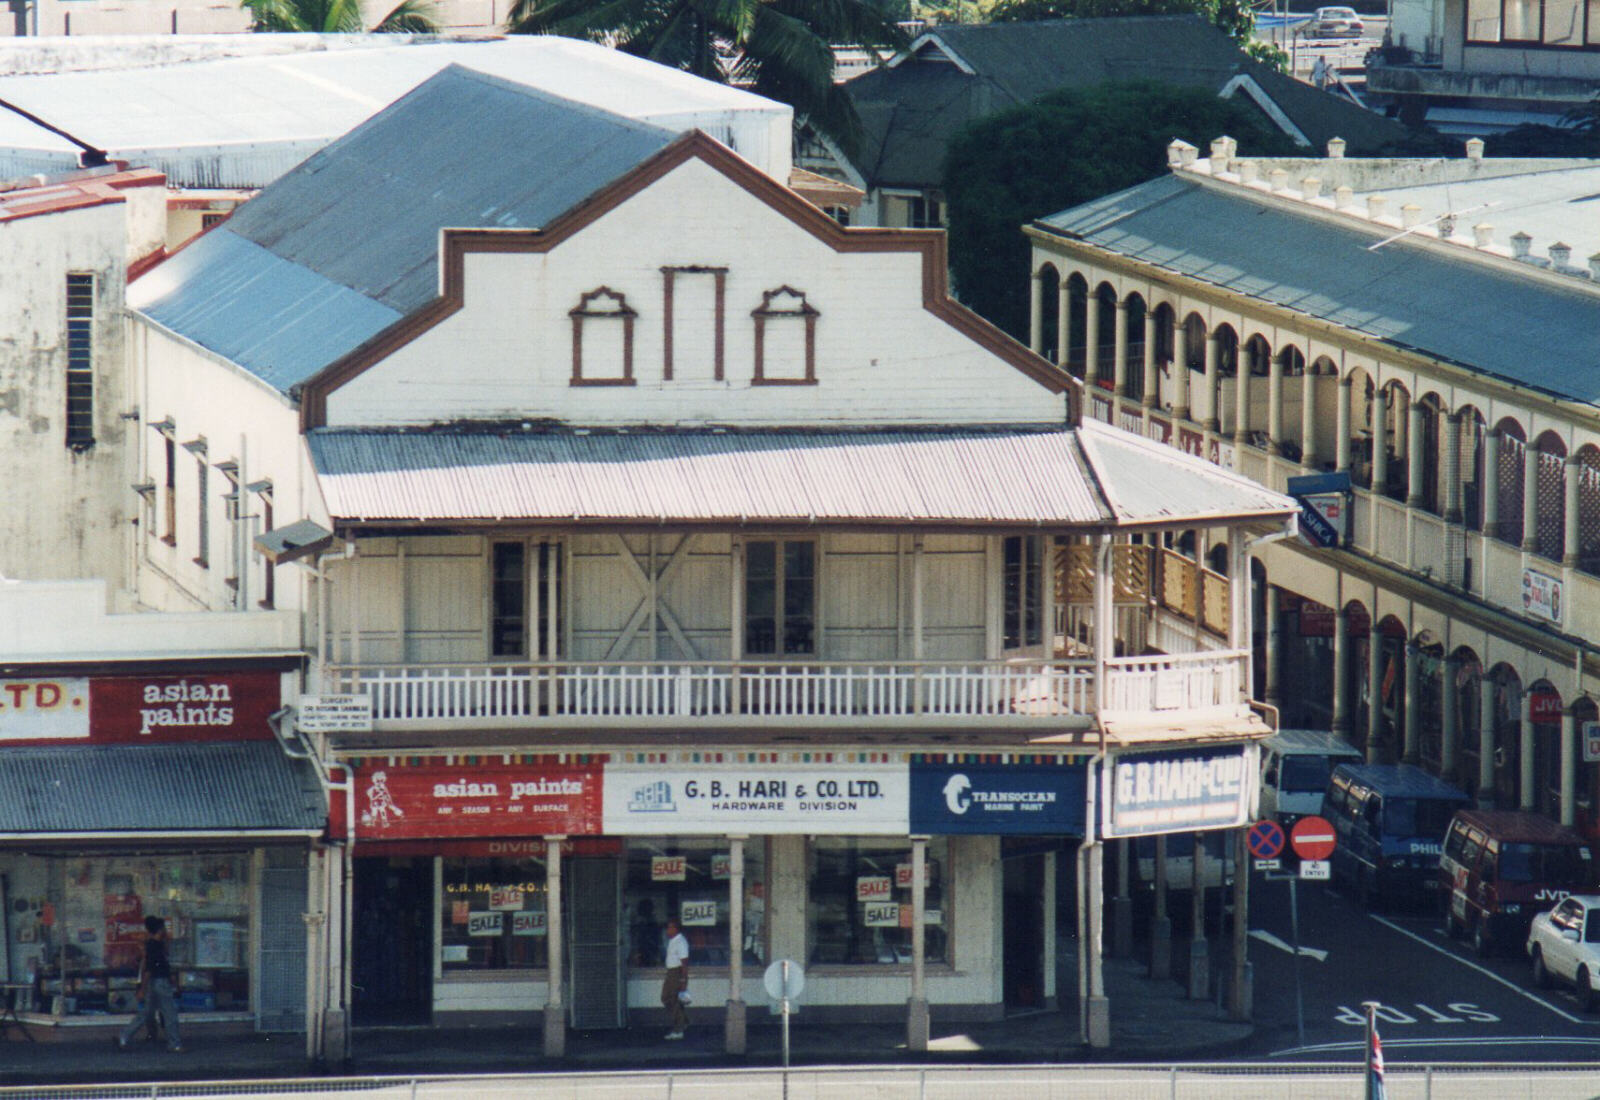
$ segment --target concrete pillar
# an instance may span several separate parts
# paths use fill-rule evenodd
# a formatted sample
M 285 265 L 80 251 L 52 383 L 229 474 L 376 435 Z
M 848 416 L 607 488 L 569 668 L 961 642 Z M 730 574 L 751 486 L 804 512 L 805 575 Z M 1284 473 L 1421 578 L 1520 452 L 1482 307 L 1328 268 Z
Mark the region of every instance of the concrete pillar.
M 1335 610 L 1333 645 L 1333 678 L 1331 708 L 1331 727 L 1333 731 L 1348 740 L 1351 731 L 1350 712 L 1348 693 L 1350 645 L 1349 634 L 1349 617 L 1347 609 L 1341 606 Z
M 1391 387 L 1389 405 L 1394 426 L 1394 452 L 1403 462 L 1410 453 L 1411 427 L 1410 410 L 1414 403 L 1410 395 L 1397 387 Z
M 1130 887 L 1131 868 L 1130 859 L 1131 839 L 1124 838 L 1115 841 L 1118 878 L 1117 892 L 1113 900 L 1112 913 L 1112 952 L 1115 957 L 1128 958 L 1133 956 L 1133 917 Z
M 1521 548 L 1524 553 L 1533 553 L 1537 550 L 1539 452 L 1531 440 L 1524 449 L 1523 530 Z
M 1269 584 L 1266 590 L 1266 628 L 1264 701 L 1270 705 L 1276 706 L 1279 701 L 1279 667 L 1281 640 L 1281 614 L 1277 591 Z
M 1064 370 L 1069 369 L 1070 345 L 1070 325 L 1071 305 L 1068 279 L 1064 275 L 1059 284 L 1057 298 L 1057 364 Z
M 545 1057 L 555 1059 L 565 1057 L 566 1027 L 563 988 L 563 950 L 561 861 L 563 836 L 549 836 L 545 838 L 547 848 L 546 874 L 547 880 L 546 896 L 548 967 L 548 995 L 543 1021 L 543 1045 Z
M 1103 917 L 1104 885 L 1104 843 L 1097 841 L 1087 845 L 1087 868 L 1089 885 L 1087 950 L 1089 954 L 1088 995 L 1085 1016 L 1087 1041 L 1091 1048 L 1104 1049 L 1110 1045 L 1109 1002 L 1105 994 L 1103 959 L 1104 949 Z
M 1463 522 L 1461 467 L 1461 438 L 1463 417 L 1458 410 L 1448 415 L 1445 427 L 1444 518 L 1447 523 L 1458 525 Z
M 1536 803 L 1536 785 L 1533 723 L 1531 716 L 1531 706 L 1532 694 L 1527 685 L 1522 685 L 1519 707 L 1519 769 L 1518 796 L 1519 810 L 1532 811 Z
M 1115 305 L 1115 317 L 1113 379 L 1115 394 L 1119 397 L 1126 397 L 1128 392 L 1127 336 L 1128 305 L 1126 299 L 1119 299 Z
M 1563 485 L 1564 495 L 1563 566 L 1573 570 L 1578 564 L 1580 545 L 1580 506 L 1579 487 L 1581 464 L 1575 454 L 1567 456 L 1563 471 L 1564 481 Z
M 1338 471 L 1348 472 L 1351 466 L 1352 418 L 1352 403 L 1353 375 L 1345 375 L 1339 378 L 1336 403 L 1336 467 Z
M 1253 1006 L 1253 978 L 1252 967 L 1248 957 L 1249 909 L 1249 888 L 1252 875 L 1245 828 L 1235 829 L 1233 837 L 1235 866 L 1232 939 L 1232 978 L 1228 993 L 1228 1009 L 1230 1018 L 1239 1021 L 1247 1021 L 1251 1018 Z
M 1097 288 L 1091 284 L 1086 295 L 1085 366 L 1084 383 L 1086 388 L 1098 387 L 1099 375 L 1099 314 L 1100 304 Z
M 1454 654 L 1445 657 L 1442 671 L 1443 683 L 1441 724 L 1442 729 L 1441 772 L 1446 779 L 1453 783 L 1458 781 L 1458 744 L 1460 733 L 1459 694 L 1457 682 L 1460 672 L 1460 662 Z
M 1499 501 L 1500 491 L 1499 480 L 1501 433 L 1492 429 L 1484 433 L 1484 472 L 1482 494 L 1483 534 L 1489 538 L 1497 538 L 1499 534 Z
M 1316 438 L 1317 406 L 1316 400 L 1317 388 L 1317 377 L 1308 363 L 1301 377 L 1302 400 L 1301 419 L 1301 445 L 1302 453 L 1301 464 L 1308 469 L 1315 469 L 1318 465 Z
M 1387 412 L 1391 391 L 1376 390 L 1372 408 L 1372 490 L 1375 494 L 1382 495 L 1387 491 L 1388 471 L 1388 461 Z
M 1144 335 L 1142 368 L 1143 372 L 1143 393 L 1140 404 L 1145 408 L 1156 408 L 1159 404 L 1159 366 L 1156 353 L 1158 329 L 1155 310 L 1147 304 L 1144 320 Z
M 1477 795 L 1478 805 L 1483 808 L 1493 808 L 1495 801 L 1494 750 L 1496 713 L 1494 703 L 1494 682 L 1487 676 L 1480 676 L 1479 711 L 1480 715 L 1479 734 L 1479 783 Z
M 1426 434 L 1423 421 L 1425 408 L 1421 402 L 1410 401 L 1408 415 L 1409 429 L 1406 435 L 1406 453 L 1408 462 L 1407 507 L 1420 508 L 1424 505 L 1423 490 Z
M 1575 804 L 1577 769 L 1576 757 L 1578 732 L 1577 719 L 1573 706 L 1569 704 L 1563 711 L 1560 738 L 1560 824 L 1570 827 L 1575 824 Z
M 1206 855 L 1204 847 L 1204 833 L 1195 833 L 1192 866 L 1192 935 L 1190 949 L 1188 995 L 1190 999 L 1205 1000 L 1210 997 L 1210 965 L 1205 923 L 1205 893 Z
M 746 1005 L 742 998 L 744 922 L 744 836 L 729 837 L 729 992 L 726 1004 L 725 1031 L 725 1051 L 729 1054 L 743 1054 L 746 1050 Z
M 1191 397 L 1191 372 L 1189 364 L 1192 351 L 1189 327 L 1180 320 L 1176 322 L 1177 348 L 1177 356 L 1172 368 L 1172 375 L 1174 382 L 1173 405 L 1173 413 L 1175 420 L 1192 420 Z
M 1374 608 L 1369 634 L 1368 665 L 1368 700 L 1366 756 L 1369 763 L 1381 763 L 1382 702 L 1381 698 L 1382 680 L 1382 636 L 1377 619 L 1377 612 Z
M 1205 376 L 1203 386 L 1205 392 L 1202 427 L 1209 432 L 1217 432 L 1220 428 L 1219 408 L 1220 398 L 1220 384 L 1218 374 L 1220 358 L 1220 340 L 1217 332 L 1213 331 L 1207 335 L 1205 351 Z
M 1253 377 L 1247 349 L 1241 349 L 1236 366 L 1235 381 L 1235 423 L 1233 427 L 1233 439 L 1236 446 L 1243 446 L 1246 442 L 1251 429 L 1250 410 L 1250 396 Z
M 1042 298 L 1044 285 L 1041 273 L 1036 272 L 1030 281 L 1029 348 L 1036 354 L 1043 356 Z
M 1403 701 L 1404 747 L 1402 762 L 1416 765 L 1420 760 L 1420 739 L 1418 727 L 1418 701 L 1420 693 L 1420 650 L 1414 641 L 1408 641 L 1404 648 L 1404 685 L 1405 697 Z
M 1268 391 L 1268 452 L 1273 455 L 1281 455 L 1283 435 L 1283 388 L 1282 353 L 1269 356 Z
M 1158 834 L 1154 841 L 1153 887 L 1154 895 L 1151 935 L 1150 978 L 1164 980 L 1171 977 L 1171 921 L 1168 910 L 1167 867 L 1167 834 Z
M 930 1025 L 925 983 L 926 941 L 925 905 L 927 837 L 913 837 L 911 858 L 912 870 L 912 957 L 911 994 L 908 1004 L 907 1027 L 907 1046 L 910 1051 L 925 1052 L 928 1048 Z

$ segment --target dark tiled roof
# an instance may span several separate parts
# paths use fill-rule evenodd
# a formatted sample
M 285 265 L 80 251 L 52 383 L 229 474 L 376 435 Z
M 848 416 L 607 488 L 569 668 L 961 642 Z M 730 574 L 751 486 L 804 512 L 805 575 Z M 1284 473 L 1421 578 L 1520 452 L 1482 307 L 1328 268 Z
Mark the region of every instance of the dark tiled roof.
M 1216 187 L 1170 175 L 1040 220 L 1037 225 L 1060 236 L 1085 240 L 1100 248 L 1359 332 L 1391 344 L 1558 396 L 1600 405 L 1600 296 L 1576 283 L 1569 289 L 1401 239 L 1374 251 L 1367 247 L 1392 233 L 1380 226 L 1342 225 Z M 1532 349 L 1560 349 L 1537 355 Z
M 288 758 L 274 740 L 218 744 L 155 744 L 147 745 L 11 747 L 0 753 L 0 833 L 124 832 L 207 833 L 265 830 L 318 830 L 326 824 L 326 801 L 308 764 Z

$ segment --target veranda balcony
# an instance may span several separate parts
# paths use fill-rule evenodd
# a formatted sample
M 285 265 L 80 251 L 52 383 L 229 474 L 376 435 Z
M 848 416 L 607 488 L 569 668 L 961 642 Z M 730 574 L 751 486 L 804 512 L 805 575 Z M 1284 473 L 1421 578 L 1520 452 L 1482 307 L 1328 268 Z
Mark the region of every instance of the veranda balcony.
M 1082 729 L 1107 715 L 1152 715 L 1174 721 L 1230 715 L 1239 709 L 1247 652 L 1219 650 L 1200 653 L 1113 658 L 1107 664 L 1103 690 L 1097 692 L 1094 660 L 795 662 L 752 661 L 636 662 L 554 662 L 510 664 L 340 665 L 327 667 L 323 691 L 368 696 L 375 729 L 427 729 L 594 728 L 619 729 L 748 727 L 754 720 L 768 728 L 946 728 L 1002 727 Z

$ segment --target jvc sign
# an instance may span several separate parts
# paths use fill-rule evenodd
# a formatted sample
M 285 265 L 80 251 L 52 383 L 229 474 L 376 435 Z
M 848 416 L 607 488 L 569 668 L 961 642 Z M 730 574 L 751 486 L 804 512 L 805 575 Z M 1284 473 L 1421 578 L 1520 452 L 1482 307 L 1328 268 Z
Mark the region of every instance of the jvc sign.
M 1231 745 L 1226 747 L 1165 752 L 1120 753 L 1111 757 L 1101 779 L 1101 827 L 1104 836 L 1117 837 L 1226 828 L 1242 825 L 1249 817 L 1254 770 L 1251 746 Z

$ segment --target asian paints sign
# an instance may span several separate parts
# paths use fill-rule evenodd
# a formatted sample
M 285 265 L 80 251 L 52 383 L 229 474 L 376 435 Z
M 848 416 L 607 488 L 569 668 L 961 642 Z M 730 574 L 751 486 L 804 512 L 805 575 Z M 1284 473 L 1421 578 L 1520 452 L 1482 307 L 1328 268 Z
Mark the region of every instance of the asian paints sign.
M 362 765 L 356 772 L 356 836 L 368 841 L 432 838 L 599 833 L 601 774 L 598 766 L 496 764 L 453 767 L 435 766 L 392 766 L 377 762 Z
M 1252 748 L 1243 744 L 1220 748 L 1154 753 L 1124 753 L 1113 756 L 1102 773 L 1102 834 L 1111 837 L 1206 830 L 1242 825 L 1249 816 L 1254 773 Z
M 689 833 L 746 834 L 904 835 L 908 830 L 908 765 L 830 763 L 816 766 L 710 764 L 688 767 L 639 764 L 608 764 L 605 769 L 603 832 L 624 835 L 669 835 Z
M 265 739 L 274 736 L 267 719 L 280 704 L 280 678 L 277 672 L 235 672 L 181 676 L 141 677 L 79 677 L 0 680 L 0 743 L 40 743 L 65 740 L 104 742 L 236 740 Z

